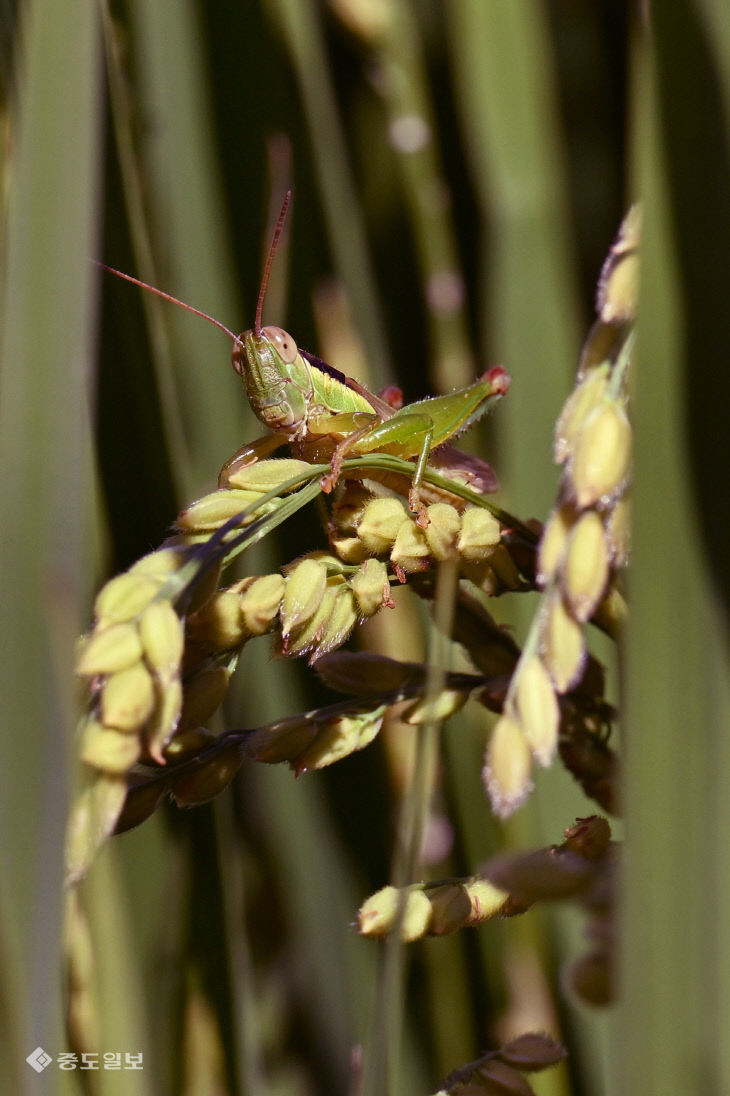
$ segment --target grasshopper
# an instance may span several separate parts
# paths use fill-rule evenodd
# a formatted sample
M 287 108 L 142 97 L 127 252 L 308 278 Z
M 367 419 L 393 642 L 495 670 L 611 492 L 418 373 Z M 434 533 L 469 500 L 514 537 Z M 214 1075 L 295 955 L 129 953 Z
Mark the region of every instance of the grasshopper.
M 286 195 L 269 249 L 256 308 L 254 328 L 236 335 L 219 321 L 152 286 L 103 264 L 103 268 L 208 320 L 232 338 L 232 365 L 243 381 L 251 407 L 260 422 L 273 432 L 242 447 L 223 467 L 218 480 L 223 487 L 235 471 L 288 443 L 294 455 L 310 463 L 330 463 L 330 471 L 321 479 L 322 490 L 331 492 L 339 479 L 344 459 L 374 453 L 387 453 L 415 463 L 408 491 L 409 506 L 423 524 L 428 523 L 420 494 L 423 474 L 429 460 L 445 477 L 458 478 L 483 494 L 498 490 L 497 477 L 486 462 L 453 449 L 445 443 L 477 422 L 508 389 L 510 378 L 499 365 L 488 370 L 470 386 L 440 397 L 430 397 L 405 406 L 398 406 L 398 389 L 388 389 L 389 398 L 380 397 L 309 352 L 299 348 L 291 335 L 278 326 L 262 326 L 263 305 L 271 267 L 291 196 Z M 367 477 L 389 479 L 376 473 Z

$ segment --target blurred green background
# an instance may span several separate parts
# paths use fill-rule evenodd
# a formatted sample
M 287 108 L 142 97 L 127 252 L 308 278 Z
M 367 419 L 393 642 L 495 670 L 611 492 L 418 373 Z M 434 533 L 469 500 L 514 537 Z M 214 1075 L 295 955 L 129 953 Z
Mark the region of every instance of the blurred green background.
M 625 655 L 628 858 L 623 916 L 622 1003 L 612 1015 L 591 1014 L 560 991 L 560 965 L 581 946 L 579 917 L 538 912 L 410 948 L 396 1094 L 435 1092 L 440 1077 L 516 1031 L 546 1027 L 570 1047 L 569 1063 L 534 1080 L 539 1094 L 721 1093 L 730 1087 L 728 780 L 728 373 L 730 16 L 721 0 L 649 4 L 432 0 L 139 0 L 110 5 L 83 0 L 0 4 L 3 236 L 0 401 L 0 743 L 0 1087 L 14 1094 L 74 1090 L 75 1076 L 53 1067 L 37 1078 L 23 1060 L 39 1044 L 54 1056 L 66 1049 L 60 984 L 62 827 L 73 786 L 73 647 L 100 582 L 161 542 L 179 506 L 213 486 L 219 467 L 243 441 L 258 435 L 220 331 L 93 268 L 94 257 L 160 286 L 236 329 L 251 326 L 270 223 L 288 186 L 295 191 L 288 242 L 279 252 L 264 317 L 372 388 L 398 381 L 409 399 L 462 384 L 496 361 L 513 375 L 510 395 L 473 445 L 498 468 L 504 505 L 524 518 L 547 516 L 558 479 L 551 461 L 551 429 L 574 374 L 601 263 L 629 201 L 644 198 L 646 243 L 636 390 L 635 546 L 629 589 L 633 616 Z M 376 1055 L 380 947 L 357 937 L 350 924 L 363 897 L 388 881 L 402 768 L 397 726 L 383 742 L 326 772 L 295 781 L 290 773 L 251 767 L 217 804 L 186 813 L 170 809 L 108 847 L 82 888 L 100 1049 L 144 1052 L 145 1070 L 100 1076 L 104 1092 L 287 1095 L 357 1092 L 359 1050 Z M 536 796 L 506 828 L 491 818 L 479 778 L 486 728 L 473 712 L 449 724 L 444 736 L 439 810 L 454 841 L 447 871 L 464 875 L 499 848 L 548 844 L 591 805 L 561 773 L 540 774 Z M 226 725 L 251 726 L 322 701 L 321 687 L 302 666 L 272 661 L 265 647 L 246 649 Z M 311 514 L 245 561 L 248 573 L 269 571 L 321 542 Z M 390 642 L 420 658 L 424 642 L 416 614 Z M 494 613 L 520 631 L 534 606 L 498 605 Z

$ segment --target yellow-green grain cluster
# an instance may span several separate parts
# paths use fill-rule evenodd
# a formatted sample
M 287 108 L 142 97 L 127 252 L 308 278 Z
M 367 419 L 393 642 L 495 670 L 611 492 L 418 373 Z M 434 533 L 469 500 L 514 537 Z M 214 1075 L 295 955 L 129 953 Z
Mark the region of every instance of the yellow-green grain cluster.
M 583 350 L 576 386 L 568 398 L 555 428 L 554 458 L 563 468 L 556 506 L 546 522 L 538 548 L 536 578 L 543 591 L 541 605 L 513 675 L 500 717 L 487 747 L 484 778 L 495 812 L 503 818 L 512 813 L 532 791 L 531 762 L 550 765 L 557 749 L 561 718 L 561 698 L 580 683 L 587 661 L 584 624 L 602 613 L 604 627 L 613 631 L 617 628 L 621 600 L 612 583 L 628 559 L 628 502 L 626 497 L 631 455 L 631 429 L 627 411 L 632 322 L 635 316 L 638 270 L 639 211 L 633 207 L 625 219 L 601 274 L 597 299 L 598 317 Z
M 95 601 L 95 623 L 92 632 L 82 640 L 75 669 L 87 688 L 87 714 L 81 725 L 79 756 L 85 767 L 84 784 L 70 818 L 67 858 L 70 878 L 79 878 L 100 843 L 113 830 L 125 799 L 127 774 L 141 757 L 164 764 L 164 751 L 179 725 L 183 702 L 182 663 L 184 644 L 184 623 L 166 592 L 170 578 L 180 571 L 189 558 L 189 551 L 181 547 L 164 547 L 141 560 L 127 572 L 114 578 L 102 588 Z
M 247 577 L 225 587 L 218 587 L 221 569 L 218 556 L 197 556 L 215 536 L 231 536 L 281 507 L 290 485 L 313 480 L 311 465 L 295 460 L 266 460 L 237 470 L 230 478 L 230 485 L 201 498 L 177 517 L 178 535 L 104 586 L 96 598 L 93 630 L 81 643 L 76 670 L 86 689 L 86 713 L 80 729 L 79 757 L 83 764 L 83 785 L 70 819 L 68 845 L 69 878 L 80 879 L 101 843 L 115 829 L 124 805 L 128 782 L 136 789 L 131 821 L 140 821 L 156 808 L 163 787 L 182 805 L 204 802 L 227 784 L 240 765 L 245 752 L 235 743 L 155 788 L 137 787 L 132 772 L 136 766 L 176 766 L 206 751 L 214 737 L 204 726 L 221 705 L 241 649 L 249 639 L 274 632 L 278 652 L 289 657 L 308 656 L 311 662 L 345 642 L 355 625 L 391 603 L 388 567 L 383 561 L 366 556 L 355 566 L 325 552 L 314 552 L 295 561 L 282 572 Z M 318 768 L 360 747 L 379 730 L 380 722 L 342 717 L 321 728 L 307 719 L 300 768 Z M 297 757 L 278 732 L 254 740 L 246 754 L 256 760 L 267 760 L 276 749 L 287 759 Z
M 202 535 L 211 533 L 228 522 L 233 522 L 238 527 L 245 527 L 264 516 L 275 512 L 282 505 L 282 497 L 292 486 L 311 477 L 311 466 L 303 461 L 292 459 L 269 459 L 242 466 L 228 477 L 225 485 L 195 501 L 179 514 L 176 524 L 181 533 Z
M 579 819 L 565 831 L 563 843 L 526 852 L 504 853 L 493 857 L 472 877 L 414 884 L 404 887 L 386 886 L 367 898 L 357 914 L 360 934 L 377 939 L 397 934 L 405 942 L 452 933 L 497 917 L 510 917 L 522 914 L 537 903 L 568 900 L 582 908 L 588 919 L 585 932 L 588 949 L 567 964 L 562 975 L 575 993 L 586 1002 L 594 1005 L 610 1003 L 614 992 L 612 975 L 614 939 L 613 918 L 615 913 L 619 847 L 612 842 L 610 827 L 605 819 L 596 815 Z M 510 1086 L 505 1091 L 524 1091 Z
M 403 942 L 411 942 L 426 935 L 444 935 L 464 927 L 481 923 L 500 913 L 510 896 L 482 878 L 465 879 L 436 885 L 417 884 L 404 888 L 386 886 L 368 898 L 358 912 L 358 929 L 363 936 L 384 937 L 397 929 Z
M 380 560 L 366 560 L 358 567 L 344 567 L 336 557 L 324 552 L 313 552 L 285 567 L 284 572 L 246 578 L 215 593 L 199 611 L 190 616 L 187 629 L 186 663 L 201 663 L 240 649 L 249 638 L 275 632 L 279 653 L 290 657 L 307 656 L 313 661 L 342 644 L 357 623 L 374 614 L 383 606 L 391 604 L 387 569 Z
M 93 630 L 81 643 L 76 669 L 86 688 L 86 714 L 81 724 L 79 754 L 83 764 L 82 787 L 70 818 L 67 856 L 70 881 L 80 879 L 102 841 L 114 830 L 123 808 L 130 774 L 138 763 L 147 766 L 175 765 L 195 755 L 214 738 L 204 726 L 223 701 L 239 650 L 248 638 L 266 633 L 276 621 L 286 584 L 281 574 L 250 577 L 226 589 L 217 589 L 221 569 L 218 554 L 200 555 L 214 531 L 234 519 L 231 530 L 275 509 L 282 499 L 274 498 L 257 510 L 255 504 L 275 484 L 289 479 L 300 469 L 300 462 L 270 462 L 253 477 L 259 490 L 245 491 L 236 487 L 205 496 L 177 518 L 181 533 L 104 586 L 96 599 Z M 203 801 L 231 764 L 219 756 L 202 779 L 186 773 L 187 784 L 168 788 L 180 802 Z M 155 809 L 161 794 L 159 789 L 138 797 L 139 820 Z
M 420 517 L 414 516 L 400 498 L 389 496 L 376 496 L 360 488 L 350 489 L 349 484 L 344 504 L 334 509 L 335 524 L 331 538 L 332 548 L 342 560 L 353 563 L 371 556 L 387 558 L 396 577 L 405 582 L 408 576 L 426 571 L 444 561 L 458 561 L 460 573 L 489 595 L 508 589 L 517 589 L 520 583 L 518 570 L 502 541 L 500 522 L 489 510 L 473 505 L 460 509 L 446 502 L 437 502 L 427 506 Z

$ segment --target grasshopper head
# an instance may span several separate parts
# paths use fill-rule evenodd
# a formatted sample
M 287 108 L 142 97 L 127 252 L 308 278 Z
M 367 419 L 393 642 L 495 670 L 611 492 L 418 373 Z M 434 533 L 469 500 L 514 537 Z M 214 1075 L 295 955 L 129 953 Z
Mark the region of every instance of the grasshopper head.
M 272 430 L 295 434 L 300 430 L 306 419 L 307 404 L 311 389 L 311 378 L 293 337 L 279 327 L 267 326 L 258 331 L 246 331 L 235 340 L 232 358 L 235 371 L 242 377 L 252 409 L 261 422 Z
M 274 326 L 262 327 L 261 332 L 248 331 L 241 334 L 234 341 L 234 348 L 232 357 L 234 370 L 245 380 L 246 376 L 250 369 L 250 356 L 259 357 L 270 356 L 274 352 L 282 366 L 292 365 L 296 362 L 299 351 L 293 337 L 281 328 Z
M 297 345 L 292 336 L 281 328 L 274 326 L 267 326 L 262 328 L 260 334 L 269 340 L 283 363 L 287 365 L 293 365 L 296 361 L 299 353 Z

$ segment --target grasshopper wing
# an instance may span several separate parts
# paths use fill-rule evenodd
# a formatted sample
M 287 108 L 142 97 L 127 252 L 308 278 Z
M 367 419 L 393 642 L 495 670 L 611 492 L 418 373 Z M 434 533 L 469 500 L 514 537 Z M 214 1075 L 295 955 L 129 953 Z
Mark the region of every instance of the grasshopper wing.
M 309 364 L 323 373 L 331 377 L 363 398 L 382 419 L 391 418 L 394 412 L 394 407 L 370 391 L 353 378 L 348 377 L 313 354 L 300 348 L 301 355 Z

